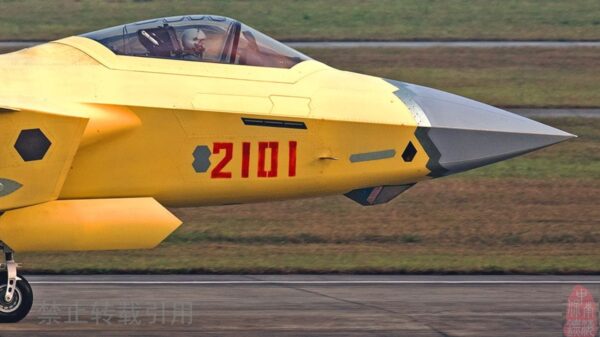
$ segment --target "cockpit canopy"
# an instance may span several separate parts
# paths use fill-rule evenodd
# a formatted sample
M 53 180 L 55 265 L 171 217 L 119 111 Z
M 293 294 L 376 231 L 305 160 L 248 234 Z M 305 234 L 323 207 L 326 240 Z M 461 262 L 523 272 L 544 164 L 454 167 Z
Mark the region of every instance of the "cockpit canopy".
M 290 68 L 297 64 L 310 58 L 297 51 L 238 21 L 223 17 L 208 15 L 189 15 L 156 19 L 109 28 L 81 35 L 84 37 L 92 39 L 102 44 L 118 55 L 171 59 L 178 60 L 208 62 L 279 68 Z

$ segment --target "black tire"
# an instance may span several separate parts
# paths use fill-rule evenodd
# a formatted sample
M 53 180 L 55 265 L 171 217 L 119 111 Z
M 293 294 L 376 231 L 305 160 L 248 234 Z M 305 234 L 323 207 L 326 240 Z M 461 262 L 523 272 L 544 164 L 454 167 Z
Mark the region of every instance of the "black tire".
M 7 278 L 6 271 L 2 271 L 2 275 L 0 277 L 0 323 L 14 323 L 18 322 L 27 316 L 32 306 L 33 300 L 33 293 L 31 287 L 28 282 L 22 275 L 17 275 L 21 279 L 17 281 L 17 285 L 14 294 L 13 298 L 9 304 L 4 299 L 4 295 L 6 290 Z

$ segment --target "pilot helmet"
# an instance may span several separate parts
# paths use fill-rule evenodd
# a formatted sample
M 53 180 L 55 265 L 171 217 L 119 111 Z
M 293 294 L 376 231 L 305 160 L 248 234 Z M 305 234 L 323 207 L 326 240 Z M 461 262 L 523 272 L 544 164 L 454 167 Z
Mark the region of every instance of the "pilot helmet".
M 193 50 L 195 47 L 196 41 L 203 40 L 207 38 L 204 32 L 199 28 L 192 28 L 184 31 L 181 38 L 183 50 Z

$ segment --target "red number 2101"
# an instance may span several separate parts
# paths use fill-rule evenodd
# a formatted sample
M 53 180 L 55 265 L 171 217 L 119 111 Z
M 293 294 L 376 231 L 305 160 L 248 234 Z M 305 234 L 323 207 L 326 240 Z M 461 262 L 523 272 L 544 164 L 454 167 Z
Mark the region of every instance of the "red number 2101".
M 219 154 L 223 150 L 225 154 L 220 162 L 214 168 L 211 173 L 211 178 L 232 178 L 232 172 L 224 172 L 223 170 L 228 163 L 230 162 L 233 157 L 233 143 L 213 143 L 213 154 Z
M 257 177 L 262 178 L 270 178 L 278 176 L 279 158 L 279 142 L 270 141 L 272 142 L 258 142 L 258 156 Z M 214 142 L 212 154 L 219 154 L 225 152 L 222 158 L 211 172 L 211 178 L 232 178 L 232 172 L 224 170 L 233 157 L 234 144 L 229 142 Z M 242 153 L 241 178 L 248 178 L 250 175 L 251 142 L 242 142 Z M 288 146 L 289 151 L 288 160 L 288 177 L 296 177 L 297 141 L 289 141 Z M 267 158 L 271 159 L 267 168 Z

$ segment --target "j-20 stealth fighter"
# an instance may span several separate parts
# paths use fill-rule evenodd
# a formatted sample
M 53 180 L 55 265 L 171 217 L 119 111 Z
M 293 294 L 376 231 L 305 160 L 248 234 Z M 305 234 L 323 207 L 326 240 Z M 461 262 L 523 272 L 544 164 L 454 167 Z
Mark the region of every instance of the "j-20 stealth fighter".
M 182 223 L 164 207 L 219 205 L 342 194 L 365 206 L 387 202 L 419 181 L 444 176 L 503 160 L 571 138 L 570 134 L 476 101 L 426 87 L 334 69 L 304 55 L 235 20 L 218 16 L 188 15 L 128 24 L 48 43 L 0 57 L 0 245 L 6 258 L 0 283 L 0 322 L 15 322 L 25 317 L 32 305 L 32 290 L 17 270 L 13 252 L 141 249 L 154 247 Z

